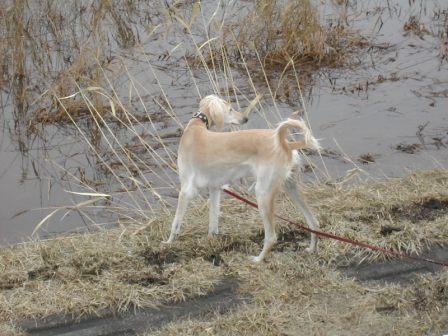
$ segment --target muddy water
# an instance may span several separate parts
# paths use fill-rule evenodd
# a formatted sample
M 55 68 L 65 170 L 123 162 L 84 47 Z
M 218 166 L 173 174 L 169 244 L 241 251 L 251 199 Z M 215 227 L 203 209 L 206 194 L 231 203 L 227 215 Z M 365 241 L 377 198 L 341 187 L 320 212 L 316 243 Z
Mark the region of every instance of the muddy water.
M 315 132 L 325 138 L 326 146 L 336 148 L 340 147 L 354 160 L 364 153 L 373 153 L 376 163 L 367 165 L 357 162 L 359 166 L 375 176 L 398 176 L 410 170 L 447 167 L 448 153 L 446 148 L 448 125 L 448 104 L 447 99 L 448 75 L 446 62 L 442 63 L 439 56 L 441 43 L 437 36 L 443 28 L 435 18 L 435 13 L 447 8 L 445 3 L 434 1 L 415 2 L 411 7 L 407 1 L 390 2 L 390 6 L 378 7 L 368 2 L 358 2 L 357 11 L 363 13 L 355 20 L 354 27 L 359 27 L 362 33 L 375 32 L 375 37 L 371 55 L 365 55 L 360 68 L 331 75 L 336 81 L 332 83 L 323 81 L 314 92 L 313 102 L 310 106 L 309 112 Z M 411 16 L 417 17 L 427 32 L 419 36 L 411 32 L 406 32 L 403 28 Z M 374 15 L 369 18 L 366 12 L 382 11 L 381 24 L 377 22 L 378 17 Z M 385 51 L 381 51 L 382 46 L 391 45 Z M 407 148 L 415 143 L 415 150 Z M 339 168 L 344 172 L 345 166 Z
M 45 127 L 44 137 L 22 136 L 15 127 L 14 101 L 8 92 L 2 94 L 3 109 L 0 148 L 0 245 L 14 243 L 28 238 L 36 224 L 55 209 L 59 209 L 45 224 L 40 232 L 41 237 L 59 232 L 113 225 L 117 222 L 148 221 L 157 209 L 168 210 L 176 201 L 177 180 L 174 163 L 179 131 L 198 106 L 198 91 L 203 95 L 215 91 L 207 73 L 199 68 L 189 70 L 183 58 L 194 53 L 191 37 L 176 29 L 149 34 L 141 28 L 136 28 L 142 47 L 122 48 L 117 47 L 110 77 L 118 96 L 137 114 L 150 114 L 152 119 L 133 124 L 133 131 L 115 124 L 96 146 L 101 156 L 94 155 L 86 140 L 93 141 L 98 131 L 82 122 L 87 139 L 82 138 L 76 128 L 69 124 Z M 329 23 L 337 19 L 335 13 L 346 13 L 350 28 L 364 36 L 366 47 L 358 50 L 351 61 L 351 66 L 336 70 L 325 70 L 314 74 L 311 87 L 304 85 L 305 103 L 313 130 L 325 149 L 322 157 L 310 156 L 316 171 L 304 173 L 311 180 L 343 177 L 350 169 L 358 168 L 360 177 L 378 178 L 404 175 L 411 170 L 448 167 L 448 68 L 446 60 L 442 61 L 440 55 L 443 20 L 436 15 L 448 10 L 444 1 L 377 1 L 350 1 L 348 7 L 329 4 L 322 5 L 323 19 Z M 267 95 L 253 114 L 246 128 L 267 127 L 301 107 L 299 95 L 282 96 L 281 91 L 275 104 Z M 126 156 L 113 154 L 117 147 L 112 134 L 141 158 L 134 178 L 141 182 L 143 191 L 129 179 L 132 174 L 119 163 Z M 241 91 L 230 99 L 243 108 L 255 95 L 245 72 L 233 69 L 233 84 Z M 202 4 L 204 14 L 216 12 L 219 18 L 246 10 L 247 3 L 236 1 L 218 8 L 215 2 L 207 1 Z M 69 192 L 87 192 L 86 183 L 96 191 L 111 194 L 111 199 L 78 209 L 73 206 L 90 198 Z M 404 27 L 412 15 L 418 19 L 420 31 L 406 31 Z M 200 18 L 193 35 L 199 43 L 207 21 Z M 232 84 L 217 73 L 219 88 L 224 94 Z M 266 85 L 261 81 L 255 83 L 259 92 L 268 93 Z M 139 136 L 152 146 L 153 150 L 144 149 Z M 157 134 L 161 134 L 166 148 L 158 145 Z M 112 166 L 116 176 L 107 169 L 106 165 Z M 21 142 L 26 142 L 28 150 L 24 151 Z M 163 158 L 163 163 L 157 162 L 154 157 Z M 124 189 L 137 191 L 125 194 Z M 175 114 L 177 119 L 170 118 L 168 114 Z

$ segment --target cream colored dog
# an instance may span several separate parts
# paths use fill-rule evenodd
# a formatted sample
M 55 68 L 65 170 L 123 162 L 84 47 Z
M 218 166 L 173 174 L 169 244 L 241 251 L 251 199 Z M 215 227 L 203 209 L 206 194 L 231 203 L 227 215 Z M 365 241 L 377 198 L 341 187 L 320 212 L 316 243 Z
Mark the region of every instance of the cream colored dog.
M 289 119 L 279 124 L 275 130 L 265 129 L 245 130 L 230 132 L 212 132 L 208 128 L 214 125 L 219 129 L 223 128 L 224 124 L 244 124 L 248 119 L 241 113 L 234 110 L 229 103 L 214 95 L 210 95 L 201 100 L 199 112 L 195 114 L 186 127 L 180 141 L 178 153 L 178 166 L 181 185 L 176 214 L 172 224 L 171 233 L 166 243 L 171 243 L 179 233 L 184 215 L 187 209 L 189 200 L 197 194 L 198 189 L 208 188 L 210 193 L 209 235 L 217 234 L 221 187 L 233 180 L 250 175 L 256 177 L 256 185 L 255 190 L 260 213 L 264 224 L 265 235 L 263 248 L 259 256 L 252 258 L 257 262 L 262 261 L 277 240 L 274 223 L 274 204 L 275 196 L 283 186 L 296 206 L 302 211 L 309 227 L 313 229 L 318 229 L 318 223 L 306 204 L 302 195 L 293 181 L 288 178 L 294 165 L 298 165 L 300 161 L 299 153 L 295 149 L 306 148 L 320 149 L 318 143 L 303 121 Z M 297 128 L 301 130 L 305 141 L 289 142 L 285 139 L 287 128 Z M 316 251 L 317 238 L 312 234 L 310 247 L 306 249 L 312 252 Z

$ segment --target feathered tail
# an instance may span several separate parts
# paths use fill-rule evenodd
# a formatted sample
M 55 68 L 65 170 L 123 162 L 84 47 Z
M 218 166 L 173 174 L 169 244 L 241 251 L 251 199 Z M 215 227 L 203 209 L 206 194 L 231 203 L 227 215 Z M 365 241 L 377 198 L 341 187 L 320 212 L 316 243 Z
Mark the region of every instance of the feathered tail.
M 309 148 L 319 150 L 320 146 L 317 140 L 312 135 L 310 130 L 307 126 L 303 120 L 288 119 L 285 121 L 280 123 L 276 129 L 276 132 L 279 143 L 285 150 L 291 150 Z M 304 137 L 304 141 L 300 141 L 290 142 L 286 140 L 286 133 L 289 128 L 297 128 L 301 129 Z

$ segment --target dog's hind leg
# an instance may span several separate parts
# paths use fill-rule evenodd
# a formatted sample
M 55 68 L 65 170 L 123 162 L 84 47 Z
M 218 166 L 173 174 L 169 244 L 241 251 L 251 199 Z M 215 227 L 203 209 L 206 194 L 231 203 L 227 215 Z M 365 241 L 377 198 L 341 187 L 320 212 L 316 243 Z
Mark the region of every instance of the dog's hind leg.
M 209 211 L 209 230 L 208 234 L 210 238 L 213 234 L 218 234 L 219 230 L 218 229 L 219 216 L 220 206 L 220 195 L 221 193 L 219 188 L 210 188 L 209 191 L 209 198 L 210 202 Z
M 319 230 L 319 224 L 317 220 L 309 208 L 306 202 L 304 197 L 294 179 L 288 178 L 285 182 L 285 190 L 288 195 L 294 204 L 296 208 L 302 212 L 309 227 L 314 230 Z M 308 252 L 317 252 L 317 239 L 316 235 L 312 233 L 311 236 L 311 240 L 309 248 L 306 248 Z
M 180 229 L 182 224 L 183 218 L 187 209 L 189 202 L 195 194 L 194 188 L 190 187 L 181 187 L 181 190 L 179 194 L 178 203 L 176 213 L 174 219 L 172 223 L 171 232 L 169 238 L 163 243 L 171 243 L 176 237 L 180 233 Z
M 263 248 L 260 254 L 256 257 L 252 257 L 252 260 L 256 262 L 260 262 L 264 260 L 264 259 L 271 249 L 275 244 L 277 240 L 275 229 L 274 216 L 274 205 L 276 190 L 267 190 L 264 188 L 259 186 L 260 181 L 257 181 L 256 191 L 259 210 L 263 221 L 265 235 Z

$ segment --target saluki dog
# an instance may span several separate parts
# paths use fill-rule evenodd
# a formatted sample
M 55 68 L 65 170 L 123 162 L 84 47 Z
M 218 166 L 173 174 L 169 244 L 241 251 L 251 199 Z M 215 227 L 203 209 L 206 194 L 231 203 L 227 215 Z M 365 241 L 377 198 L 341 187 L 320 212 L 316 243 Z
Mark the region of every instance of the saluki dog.
M 213 132 L 208 129 L 214 125 L 221 131 L 225 124 L 244 124 L 249 119 L 242 113 L 234 110 L 231 104 L 214 95 L 209 95 L 201 100 L 199 110 L 188 123 L 181 138 L 178 153 L 178 168 L 181 185 L 176 213 L 172 224 L 170 236 L 165 243 L 171 243 L 180 232 L 182 221 L 190 200 L 197 194 L 198 189 L 208 188 L 210 201 L 209 212 L 209 235 L 217 234 L 221 187 L 233 180 L 246 176 L 254 176 L 256 180 L 255 190 L 265 234 L 263 249 L 257 257 L 252 257 L 255 262 L 261 262 L 277 240 L 274 223 L 274 206 L 275 196 L 283 186 L 296 207 L 302 211 L 309 227 L 318 230 L 318 222 L 309 209 L 294 180 L 289 178 L 293 167 L 301 162 L 297 149 L 308 148 L 319 149 L 319 144 L 303 121 L 290 119 L 280 123 L 276 129 L 258 129 L 227 132 Z M 292 142 L 286 141 L 286 133 L 289 128 L 298 128 L 305 140 Z M 317 238 L 312 233 L 310 247 L 306 249 L 311 252 L 316 252 Z

